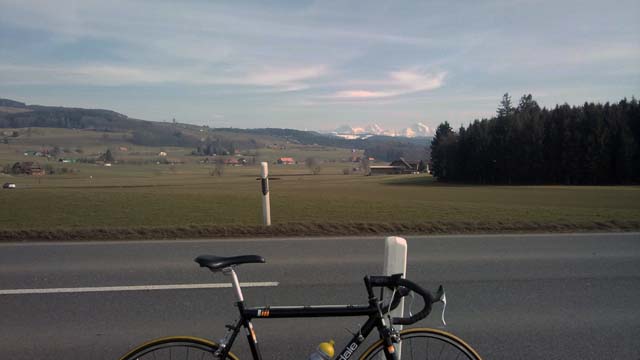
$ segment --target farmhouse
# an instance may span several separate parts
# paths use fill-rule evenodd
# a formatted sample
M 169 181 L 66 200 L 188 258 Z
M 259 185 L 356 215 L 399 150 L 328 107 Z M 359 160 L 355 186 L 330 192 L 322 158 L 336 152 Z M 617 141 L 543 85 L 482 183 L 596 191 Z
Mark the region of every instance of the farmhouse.
M 406 173 L 418 173 L 419 171 L 419 162 L 409 162 L 404 159 L 404 158 L 401 157 L 397 160 L 395 160 L 390 163 L 390 166 L 398 166 L 403 168 L 403 172 Z
M 392 161 L 389 165 L 385 166 L 370 166 L 370 170 L 369 175 L 390 174 L 415 174 L 419 173 L 419 162 L 408 162 L 402 157 L 397 160 Z
M 295 160 L 293 158 L 289 157 L 282 157 L 278 159 L 277 160 L 277 164 L 286 165 L 290 165 L 295 164 Z
M 385 175 L 398 174 L 402 174 L 402 167 L 386 165 L 382 165 L 378 166 L 370 166 L 369 169 L 369 174 L 367 175 Z
M 16 174 L 22 174 L 34 176 L 42 176 L 46 174 L 45 170 L 38 164 L 33 162 L 16 162 L 12 167 L 12 172 Z

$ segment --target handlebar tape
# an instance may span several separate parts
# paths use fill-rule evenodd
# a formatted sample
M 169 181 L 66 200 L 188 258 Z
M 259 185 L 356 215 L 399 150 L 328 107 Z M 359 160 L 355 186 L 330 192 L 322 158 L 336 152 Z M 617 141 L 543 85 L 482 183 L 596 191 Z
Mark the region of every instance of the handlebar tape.
M 409 294 L 401 289 L 405 288 L 418 294 L 424 299 L 424 307 L 417 313 L 409 317 L 395 317 L 391 320 L 394 324 L 405 325 L 409 325 L 423 319 L 428 316 L 431 311 L 433 302 L 435 302 L 434 298 L 431 293 L 412 281 L 402 278 L 402 273 L 390 276 L 370 276 L 369 279 L 371 285 L 375 287 L 388 287 L 392 289 L 399 288 L 400 296 L 393 296 L 391 309 L 397 307 L 402 297 Z

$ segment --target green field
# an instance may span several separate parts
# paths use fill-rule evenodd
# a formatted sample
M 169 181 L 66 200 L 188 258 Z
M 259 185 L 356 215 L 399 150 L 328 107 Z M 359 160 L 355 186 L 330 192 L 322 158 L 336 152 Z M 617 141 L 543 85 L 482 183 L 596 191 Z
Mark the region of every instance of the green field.
M 459 231 L 478 229 L 487 231 L 516 230 L 521 227 L 546 231 L 561 229 L 635 228 L 640 224 L 640 187 L 580 187 L 546 186 L 517 187 L 501 186 L 453 186 L 434 183 L 431 177 L 422 175 L 364 177 L 359 175 L 342 175 L 337 167 L 326 167 L 323 174 L 313 176 L 302 166 L 285 167 L 271 165 L 271 174 L 279 179 L 271 182 L 272 219 L 277 226 L 298 223 L 330 224 L 339 223 L 391 224 L 411 226 L 428 225 L 436 231 L 456 230 L 455 224 L 459 225 Z M 1 191 L 0 230 L 36 230 L 155 227 L 159 228 L 225 226 L 238 227 L 261 224 L 261 199 L 257 180 L 258 167 L 228 168 L 222 177 L 209 175 L 207 166 L 177 166 L 172 170 L 129 166 L 102 168 L 85 165 L 78 174 L 41 177 L 15 177 L 10 180 L 18 184 L 18 189 Z
M 257 165 L 240 167 L 226 166 L 223 176 L 211 176 L 214 165 L 199 163 L 200 157 L 187 156 L 188 149 L 169 149 L 180 161 L 176 164 L 115 164 L 111 167 L 88 164 L 63 164 L 75 168 L 76 173 L 38 177 L 0 174 L 0 182 L 15 182 L 18 188 L 14 190 L 0 190 L 0 237 L 5 240 L 35 238 L 119 238 L 268 235 L 419 233 L 543 231 L 640 230 L 640 186 L 470 186 L 437 184 L 429 175 L 376 176 L 344 175 L 343 170 L 354 165 L 339 160 L 350 156 L 349 149 L 293 148 L 283 150 L 260 150 L 266 161 L 281 156 L 293 156 L 300 159 L 311 154 L 324 161 L 321 175 L 313 175 L 302 165 L 270 165 L 271 176 L 279 179 L 271 181 L 272 231 L 261 228 L 261 200 Z M 5 163 L 23 158 L 21 152 L 25 144 L 4 145 L 0 157 Z M 148 148 L 129 152 L 153 154 L 159 149 Z M 92 152 L 99 149 L 88 142 L 85 146 Z M 57 167 L 64 165 L 51 161 Z

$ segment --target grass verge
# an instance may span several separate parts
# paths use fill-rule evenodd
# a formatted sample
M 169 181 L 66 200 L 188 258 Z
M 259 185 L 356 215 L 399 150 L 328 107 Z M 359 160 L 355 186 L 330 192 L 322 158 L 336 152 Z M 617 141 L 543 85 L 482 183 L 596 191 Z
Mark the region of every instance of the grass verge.
M 420 235 L 441 234 L 494 233 L 556 232 L 631 231 L 640 229 L 640 220 L 611 220 L 609 221 L 568 223 L 526 222 L 436 222 L 414 223 L 367 223 L 363 222 L 345 223 L 295 223 L 277 224 L 270 227 L 255 225 L 230 225 L 166 227 L 108 228 L 61 229 L 42 230 L 36 229 L 14 230 L 0 230 L 0 242 L 48 241 L 87 241 L 157 239 L 234 238 L 261 237 L 326 236 Z

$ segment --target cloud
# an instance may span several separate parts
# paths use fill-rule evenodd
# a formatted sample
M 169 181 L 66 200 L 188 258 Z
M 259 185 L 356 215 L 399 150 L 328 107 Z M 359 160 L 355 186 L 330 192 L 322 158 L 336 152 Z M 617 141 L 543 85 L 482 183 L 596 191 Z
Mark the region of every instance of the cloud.
M 301 90 L 309 87 L 301 82 L 320 77 L 328 73 L 328 67 L 325 65 L 310 65 L 312 66 L 294 67 L 284 67 L 280 68 L 268 67 L 255 72 L 250 73 L 244 78 L 237 80 L 238 84 L 279 87 L 287 91 Z
M 335 93 L 335 97 L 340 98 L 376 98 L 390 96 L 389 92 L 370 91 L 364 90 L 348 90 L 344 91 L 340 91 Z
M 388 73 L 386 80 L 380 81 L 367 81 L 362 82 L 377 89 L 353 89 L 337 91 L 330 96 L 329 98 L 350 100 L 353 99 L 369 99 L 393 97 L 423 91 L 433 90 L 444 86 L 444 80 L 447 74 L 446 72 L 428 73 L 424 73 L 415 69 L 406 69 L 408 70 L 395 71 Z
M 316 78 L 325 75 L 328 71 L 328 67 L 324 65 L 315 65 L 296 67 L 267 68 L 250 71 L 240 71 L 236 70 L 231 74 L 227 73 L 221 74 L 201 69 L 181 70 L 165 67 L 143 67 L 97 64 L 70 66 L 63 65 L 55 66 L 39 66 L 4 64 L 0 64 L 0 81 L 5 84 L 21 85 L 48 84 L 79 84 L 105 86 L 147 84 L 172 83 L 194 85 L 234 85 L 264 87 L 279 91 L 295 91 L 309 87 L 304 81 Z
M 165 82 L 175 80 L 177 75 L 171 72 L 163 72 L 150 69 L 145 69 L 128 66 L 124 66 L 97 64 L 75 66 L 53 65 L 40 66 L 28 65 L 0 64 L 0 81 L 6 84 L 19 85 L 60 85 L 75 84 L 107 86 Z

